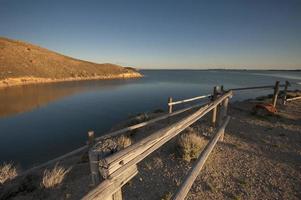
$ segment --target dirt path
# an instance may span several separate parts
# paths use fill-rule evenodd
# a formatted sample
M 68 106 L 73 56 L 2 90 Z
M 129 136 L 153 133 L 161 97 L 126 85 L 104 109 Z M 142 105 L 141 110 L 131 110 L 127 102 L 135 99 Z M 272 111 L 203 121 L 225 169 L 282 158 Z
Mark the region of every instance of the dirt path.
M 229 111 L 232 118 L 226 130 L 224 142 L 219 142 L 207 161 L 204 168 L 197 179 L 188 195 L 188 200 L 209 199 L 301 199 L 301 101 L 297 102 L 292 102 L 285 107 L 280 106 L 279 111 L 279 116 L 275 117 L 262 117 L 251 115 L 250 110 L 253 104 L 245 102 L 241 103 L 234 103 Z M 177 189 L 191 165 L 178 158 L 172 141 L 164 150 L 158 151 L 141 165 L 140 174 L 124 189 L 125 193 L 126 199 L 168 199 Z M 197 130 L 205 130 L 205 131 L 197 131 L 201 134 L 206 132 L 203 120 L 192 126 Z
M 280 117 L 268 117 L 264 118 L 252 116 L 248 110 L 244 112 L 242 109 L 232 108 L 230 114 L 232 118 L 231 122 L 228 126 L 224 142 L 218 144 L 217 148 L 210 157 L 203 170 L 194 185 L 188 199 L 301 199 L 301 102 L 292 102 L 286 107 L 280 107 Z M 237 107 L 242 108 L 243 104 Z

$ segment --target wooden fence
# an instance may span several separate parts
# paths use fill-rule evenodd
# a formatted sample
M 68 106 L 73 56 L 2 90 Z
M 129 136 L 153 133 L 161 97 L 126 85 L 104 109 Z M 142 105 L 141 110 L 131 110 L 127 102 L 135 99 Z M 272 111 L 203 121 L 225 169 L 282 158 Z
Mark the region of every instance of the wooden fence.
M 221 105 L 221 115 L 224 115 L 220 119 L 224 121 L 226 119 L 222 128 L 225 127 L 230 118 L 226 118 L 227 114 L 226 111 L 228 100 L 232 95 L 232 91 L 228 91 L 221 95 L 211 102 L 198 109 L 190 115 L 177 122 L 171 124 L 164 128 L 157 131 L 143 139 L 120 151 L 106 157 L 102 157 L 101 153 L 96 149 L 91 148 L 90 152 L 98 159 L 90 162 L 91 166 L 93 181 L 99 182 L 101 175 L 106 181 L 101 182 L 97 187 L 84 197 L 83 199 L 122 199 L 121 192 L 122 186 L 128 182 L 133 177 L 137 174 L 137 164 L 153 152 L 198 120 L 208 113 L 215 109 Z M 218 139 L 222 134 L 218 132 Z M 212 145 L 212 142 L 208 142 Z M 211 147 L 213 148 L 215 144 Z M 207 156 L 208 158 L 209 152 Z
M 275 107 L 281 86 L 284 87 L 283 103 L 291 100 L 286 99 L 286 93 L 289 85 L 288 81 L 287 83 L 280 85 L 278 80 L 274 85 L 240 88 L 235 88 L 227 90 L 222 87 L 214 87 L 213 94 L 199 96 L 188 99 L 173 102 L 171 96 L 168 101 L 169 113 L 157 118 L 113 132 L 108 136 L 115 136 L 121 133 L 141 127 L 195 108 L 199 108 L 188 116 L 177 122 L 168 125 L 168 126 L 157 131 L 128 147 L 111 155 L 105 156 L 92 145 L 89 152 L 92 181 L 97 186 L 85 196 L 82 198 L 85 200 L 95 199 L 112 200 L 122 200 L 122 187 L 138 173 L 137 164 L 153 152 L 158 149 L 188 127 L 207 114 L 211 112 L 211 122 L 213 126 L 219 125 L 217 131 L 210 140 L 189 172 L 186 178 L 172 199 L 177 200 L 181 200 L 185 198 L 198 175 L 204 164 L 217 142 L 223 140 L 225 129 L 231 118 L 227 114 L 229 100 L 232 96 L 234 91 L 257 89 L 274 89 L 273 97 L 271 102 Z M 202 99 L 211 97 L 211 102 L 200 104 L 174 112 L 172 106 L 175 105 Z M 92 138 L 89 144 L 95 144 Z M 100 183 L 101 179 L 105 180 Z
M 216 144 L 218 140 L 223 140 L 224 131 L 230 119 L 227 113 L 229 100 L 235 92 L 242 90 L 263 89 L 274 89 L 272 103 L 275 107 L 281 86 L 284 87 L 282 100 L 283 104 L 294 100 L 301 99 L 301 97 L 287 98 L 287 91 L 290 84 L 287 82 L 281 85 L 278 81 L 273 85 L 239 88 L 234 88 L 225 90 L 223 86 L 219 87 L 214 87 L 212 94 L 199 96 L 188 99 L 173 102 L 171 96 L 168 102 L 169 112 L 156 118 L 137 124 L 112 132 L 98 138 L 94 138 L 94 132 L 90 131 L 88 134 L 89 139 L 88 144 L 64 155 L 23 172 L 21 175 L 25 175 L 35 170 L 49 165 L 84 151 L 89 150 L 89 158 L 92 182 L 96 187 L 83 198 L 84 199 L 122 200 L 122 196 L 121 187 L 125 184 L 138 173 L 137 164 L 150 154 L 159 148 L 202 117 L 211 112 L 211 120 L 212 126 L 220 125 L 218 130 L 203 151 L 194 166 L 189 172 L 187 177 L 174 197 L 174 199 L 184 199 L 210 153 Z M 198 109 L 191 114 L 180 121 L 169 125 L 166 127 L 155 132 L 149 136 L 134 144 L 116 153 L 106 157 L 94 148 L 94 144 L 102 140 L 122 134 L 174 116 L 193 109 Z M 193 105 L 176 111 L 173 110 L 172 106 L 211 97 L 210 101 Z M 104 180 L 100 184 L 101 176 Z
M 195 97 L 188 99 L 187 99 L 176 101 L 173 102 L 173 98 L 171 97 L 168 98 L 168 107 L 169 113 L 172 113 L 173 111 L 173 106 L 176 105 L 185 103 L 201 99 L 208 98 L 212 96 L 211 94 L 207 94 L 209 95 L 204 95 Z
M 83 152 L 87 150 L 91 147 L 91 143 L 89 142 L 93 141 L 93 143 L 103 140 L 107 138 L 117 136 L 121 134 L 126 132 L 135 130 L 142 127 L 152 124 L 159 121 L 188 111 L 206 105 L 206 103 L 200 103 L 182 109 L 174 112 L 172 113 L 165 114 L 159 117 L 143 122 L 124 128 L 116 131 L 110 132 L 102 136 L 94 138 L 94 132 L 89 130 L 88 135 L 88 140 L 87 144 L 81 147 L 63 155 L 39 165 L 29 169 L 25 171 L 21 174 L 18 175 L 20 176 L 24 176 L 34 171 L 58 162 L 67 158 Z
M 299 97 L 295 97 L 287 99 L 285 100 L 288 102 L 293 101 L 301 99 L 301 96 L 297 96 Z
M 229 123 L 230 117 L 228 116 L 214 136 L 206 146 L 192 168 L 191 168 L 186 177 L 186 178 L 182 184 L 174 197 L 174 200 L 184 200 L 187 195 L 194 182 L 196 179 L 209 155 L 213 149 L 217 142 L 219 140 L 223 141 L 223 137 L 227 124 Z

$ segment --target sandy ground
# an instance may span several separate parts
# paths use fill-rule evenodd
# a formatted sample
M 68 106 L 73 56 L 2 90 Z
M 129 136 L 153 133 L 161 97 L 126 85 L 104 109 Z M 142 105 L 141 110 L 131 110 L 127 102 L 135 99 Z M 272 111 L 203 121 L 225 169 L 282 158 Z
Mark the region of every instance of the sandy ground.
M 301 100 L 288 103 L 286 106 L 278 105 L 278 115 L 272 116 L 260 116 L 251 114 L 251 107 L 256 104 L 249 101 L 231 103 L 229 113 L 232 118 L 226 130 L 224 141 L 218 142 L 186 198 L 190 200 L 207 199 L 301 199 Z M 122 188 L 124 199 L 133 200 L 146 200 L 167 199 L 176 192 L 178 187 L 185 177 L 189 168 L 193 165 L 194 161 L 188 163 L 180 158 L 175 143 L 176 137 L 138 165 L 139 174 Z M 26 177 L 20 177 L 0 187 L 0 199 L 79 199 L 93 188 L 90 184 L 89 169 L 87 155 L 75 156 L 62 162 L 61 165 L 73 167 L 60 187 L 53 189 L 43 189 L 40 185 L 43 170 L 38 171 Z M 136 141 L 160 128 L 180 119 L 189 113 L 178 115 L 175 119 L 165 120 L 148 127 L 143 128 L 131 133 L 132 140 Z M 193 124 L 192 128 L 208 142 L 212 134 L 212 130 L 209 126 L 207 117 Z M 119 126 L 124 126 L 138 122 L 141 118 L 127 121 Z
M 98 80 L 117 79 L 140 78 L 142 75 L 138 73 L 134 72 L 130 73 L 125 73 L 114 75 L 99 76 L 87 77 L 64 78 L 56 79 L 37 77 L 30 77 L 30 76 L 14 78 L 8 78 L 1 80 L 0 81 L 0 89 L 9 87 L 14 86 L 22 85 L 35 84 L 48 83 L 59 82 L 72 81 L 91 80 Z

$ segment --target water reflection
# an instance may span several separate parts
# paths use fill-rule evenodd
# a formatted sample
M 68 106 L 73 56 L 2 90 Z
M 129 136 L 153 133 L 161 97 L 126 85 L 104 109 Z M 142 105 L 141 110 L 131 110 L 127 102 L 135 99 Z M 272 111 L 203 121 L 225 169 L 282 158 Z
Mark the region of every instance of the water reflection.
M 97 81 L 93 80 L 91 81 L 78 81 L 57 83 L 28 85 L 12 87 L 8 88 L 0 89 L 0 117 L 4 117 L 30 111 L 41 106 L 44 106 L 53 101 L 61 99 L 68 96 L 87 91 L 91 91 L 101 89 L 107 89 L 109 90 L 120 86 L 132 81 L 128 80 L 111 80 Z
M 281 72 L 281 76 L 285 75 L 285 79 L 278 76 L 280 72 L 275 73 L 267 71 L 260 71 L 260 75 L 256 74 L 258 72 L 238 71 L 153 71 L 143 71 L 145 77 L 141 79 L 94 81 L 84 81 L 14 87 L 0 91 L 0 163 L 7 161 L 13 161 L 21 164 L 23 168 L 29 167 L 36 163 L 40 163 L 61 155 L 83 145 L 87 138 L 87 131 L 94 130 L 97 136 L 104 134 L 115 125 L 133 115 L 138 113 L 152 111 L 159 108 L 167 110 L 167 97 L 172 96 L 175 101 L 212 92 L 213 86 L 223 84 L 227 88 L 254 86 L 272 84 L 277 80 L 284 82 L 289 77 L 291 82 L 300 81 L 294 77 L 301 77 L 301 72 Z M 273 90 L 246 91 L 236 92 L 232 101 L 245 99 L 269 93 Z M 180 109 L 182 105 L 177 105 L 174 109 Z

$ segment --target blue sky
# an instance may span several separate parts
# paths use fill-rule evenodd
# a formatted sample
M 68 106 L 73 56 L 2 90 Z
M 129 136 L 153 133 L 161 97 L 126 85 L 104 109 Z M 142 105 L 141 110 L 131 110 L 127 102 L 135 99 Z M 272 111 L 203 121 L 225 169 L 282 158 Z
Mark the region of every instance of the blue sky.
M 70 56 L 99 63 L 108 62 L 141 68 L 190 68 L 194 69 L 203 68 L 252 68 L 301 69 L 301 0 L 228 0 L 194 1 L 190 0 L 154 1 L 119 1 L 113 0 L 109 1 L 44 0 L 0 0 L 0 35 L 9 38 L 27 41 Z

